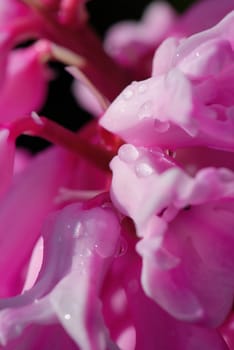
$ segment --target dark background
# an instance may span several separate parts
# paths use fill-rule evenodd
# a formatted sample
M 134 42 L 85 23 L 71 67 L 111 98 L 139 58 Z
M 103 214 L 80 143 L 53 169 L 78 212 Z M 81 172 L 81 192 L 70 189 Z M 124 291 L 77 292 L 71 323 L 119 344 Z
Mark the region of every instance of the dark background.
M 65 72 L 64 67 L 60 64 L 51 64 L 53 70 L 54 70 L 57 78 L 50 82 L 49 87 L 49 92 L 46 103 L 41 111 L 41 114 L 55 120 L 69 129 L 75 131 L 85 123 L 90 117 L 87 113 L 81 110 L 72 96 L 71 89 L 72 78 L 69 74 Z M 90 16 L 90 22 L 100 37 L 103 37 L 108 27 L 112 24 L 125 19 L 140 19 L 144 9 L 152 1 L 148 0 L 89 0 L 87 5 Z M 47 142 L 38 138 L 25 136 L 21 136 L 16 143 L 20 146 L 28 148 L 34 153 L 39 151 L 49 145 Z M 178 12 L 182 12 L 191 4 L 196 0 L 170 0 L 169 2 Z

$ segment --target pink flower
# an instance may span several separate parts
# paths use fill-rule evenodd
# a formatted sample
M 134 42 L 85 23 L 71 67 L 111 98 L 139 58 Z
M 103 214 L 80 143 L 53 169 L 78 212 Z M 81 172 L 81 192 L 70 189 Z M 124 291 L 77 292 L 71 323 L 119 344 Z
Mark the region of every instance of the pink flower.
M 191 177 L 187 174 L 159 150 L 150 151 L 142 148 L 137 148 L 132 145 L 123 145 L 111 163 L 113 174 L 111 196 L 114 204 L 123 213 L 131 217 L 135 223 L 138 236 L 142 238 L 135 247 L 143 259 L 142 284 L 145 292 L 170 314 L 180 320 L 216 326 L 224 321 L 232 307 L 234 286 L 232 276 L 234 262 L 232 250 L 233 242 L 232 228 L 234 221 L 234 172 L 224 168 L 204 168 Z
M 231 11 L 234 10 L 234 6 L 232 0 L 227 0 L 216 2 L 212 0 L 203 0 L 195 2 L 183 15 L 178 16 L 170 5 L 165 2 L 155 1 L 150 4 L 146 9 L 140 22 L 133 21 L 125 21 L 115 24 L 108 30 L 105 41 L 105 47 L 108 53 L 121 65 L 129 69 L 137 79 L 146 77 L 151 70 L 151 66 L 153 55 L 155 51 L 164 39 L 171 37 L 183 38 L 207 29 L 215 25 L 226 15 Z
M 117 45 L 117 64 L 106 53 L 87 21 L 86 0 L 48 0 L 16 2 L 12 0 L 3 4 L 0 44 L 0 66 L 2 73 L 0 84 L 0 345 L 7 350 L 57 349 L 65 350 L 162 350 L 231 350 L 234 284 L 233 279 L 234 262 L 233 247 L 234 206 L 233 119 L 233 11 L 217 24 L 215 23 L 234 6 L 227 0 L 215 6 L 207 24 L 203 15 L 211 9 L 211 0 L 205 0 L 179 19 L 166 4 L 152 4 L 140 24 L 128 23 L 117 28 L 110 42 Z M 45 99 L 49 77 L 47 63 L 52 60 L 68 65 L 66 70 L 75 77 L 78 99 L 92 113 L 100 118 L 100 123 L 95 120 L 77 132 L 71 132 L 55 122 L 32 111 L 41 107 Z M 15 144 L 20 134 L 41 137 L 56 145 L 34 157 L 20 153 Z M 163 39 L 154 56 L 151 78 L 129 84 L 132 76 L 144 77 L 154 51 Z M 181 40 L 182 35 L 206 29 L 211 24 L 216 26 Z M 14 48 L 29 38 L 34 42 L 25 48 Z
M 155 343 L 165 349 L 171 349 L 171 343 L 174 339 L 176 348 L 181 349 L 189 349 L 196 346 L 204 350 L 208 348 L 220 350 L 227 349 L 217 331 L 184 324 L 172 318 L 149 299 L 142 291 L 139 280 L 140 266 L 140 260 L 134 250 L 135 241 L 124 233 L 129 245 L 123 256 L 119 253 L 122 243 L 120 234 L 124 232 L 127 226 L 121 228 L 119 221 L 111 207 L 85 207 L 80 204 L 73 204 L 51 216 L 43 230 L 42 236 L 44 241 L 42 268 L 33 287 L 20 296 L 4 299 L 0 303 L 2 309 L 0 313 L 1 335 L 2 344 L 8 339 L 20 335 L 27 323 L 47 324 L 60 322 L 80 349 L 118 349 L 111 336 L 122 349 L 140 349 L 146 345 L 148 349 L 155 349 Z M 37 344 L 32 342 L 30 332 L 24 332 L 17 343 L 19 345 L 24 341 L 31 348 Z M 44 341 L 46 347 L 44 329 L 41 333 L 37 326 L 35 341 Z M 62 342 L 67 341 L 63 331 L 58 329 Z M 148 329 L 142 332 L 146 320 L 150 321 Z M 154 333 L 155 325 L 160 332 Z M 70 343 L 68 349 L 76 348 Z M 49 337 L 53 342 L 54 332 Z M 6 349 L 12 349 L 10 342 Z M 103 315 L 100 309 L 103 302 Z M 133 264 L 129 266 L 129 258 Z
M 55 323 L 55 316 L 61 322 L 69 334 L 80 347 L 88 350 L 93 348 L 102 349 L 111 345 L 108 334 L 103 325 L 98 297 L 105 272 L 116 252 L 120 230 L 117 218 L 110 209 L 95 208 L 88 210 L 83 210 L 80 204 L 74 204 L 65 208 L 61 214 L 53 215 L 45 226 L 43 235 L 44 245 L 42 268 L 34 286 L 22 295 L 11 299 L 1 300 L 0 304 L 2 309 L 8 308 L 0 312 L 1 334 L 1 341 L 3 345 L 9 339 L 18 335 L 17 327 L 23 328 L 32 322 Z M 104 238 L 109 233 L 109 227 L 113 228 L 108 240 Z M 77 324 L 80 329 L 77 333 Z
M 232 114 L 233 110 L 233 86 L 231 77 L 233 62 L 232 36 L 234 20 L 233 11 L 216 26 L 206 31 L 197 34 L 181 41 L 170 38 L 165 41 L 156 52 L 154 60 L 153 76 L 146 80 L 132 83 L 118 96 L 104 115 L 100 122 L 102 126 L 122 137 L 125 141 L 144 146 L 159 146 L 174 149 L 179 147 L 199 145 L 229 150 L 233 150 L 233 139 L 234 127 Z

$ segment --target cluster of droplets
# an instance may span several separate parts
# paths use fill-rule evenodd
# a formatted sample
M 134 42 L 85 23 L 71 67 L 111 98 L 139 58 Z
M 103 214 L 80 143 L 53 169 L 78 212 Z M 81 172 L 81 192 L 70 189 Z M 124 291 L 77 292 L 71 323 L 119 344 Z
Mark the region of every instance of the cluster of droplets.
M 134 103 L 133 100 L 139 98 L 149 90 L 148 81 L 146 80 L 142 82 L 135 82 L 131 83 L 131 85 L 124 89 L 120 96 L 119 100 L 119 104 L 120 112 L 125 113 L 128 108 L 128 103 Z M 159 119 L 154 116 L 154 105 L 152 100 L 148 99 L 141 104 L 138 109 L 137 114 L 138 119 L 140 122 L 149 119 L 153 119 L 153 125 L 156 132 L 163 133 L 169 130 L 170 124 L 168 121 L 163 121 Z

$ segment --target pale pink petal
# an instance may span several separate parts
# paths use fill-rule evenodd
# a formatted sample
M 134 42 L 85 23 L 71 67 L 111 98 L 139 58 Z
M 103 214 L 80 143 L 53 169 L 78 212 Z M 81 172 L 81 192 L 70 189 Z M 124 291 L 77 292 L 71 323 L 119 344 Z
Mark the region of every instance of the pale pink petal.
M 20 296 L 1 300 L 0 304 L 1 342 L 5 343 L 10 339 L 16 337 L 21 330 L 31 323 L 55 323 L 57 318 L 76 343 L 83 349 L 118 349 L 110 339 L 102 317 L 99 295 L 105 274 L 116 252 L 119 242 L 120 227 L 117 217 L 111 209 L 94 208 L 89 210 L 83 210 L 81 204 L 73 204 L 52 215 L 44 228 L 44 251 L 42 267 L 35 284 L 31 289 Z
M 208 30 L 194 35 L 184 40 L 169 39 L 162 44 L 155 56 L 153 72 L 153 77 L 146 80 L 132 83 L 117 97 L 100 120 L 100 124 L 108 130 L 117 134 L 127 142 L 140 146 L 160 147 L 174 149 L 181 147 L 199 145 L 228 150 L 234 150 L 233 134 L 234 134 L 233 101 L 234 86 L 232 76 L 234 64 L 233 45 L 234 21 L 234 12 L 233 11 L 214 27 Z
M 225 169 L 214 169 L 210 168 L 199 171 L 193 181 L 182 177 L 181 182 L 177 180 L 172 198 L 172 208 L 182 208 L 179 213 L 176 209 L 172 217 L 168 216 L 169 205 L 162 215 L 162 219 L 168 221 L 168 228 L 164 227 L 164 234 L 162 230 L 162 225 L 155 220 L 142 241 L 138 243 L 137 249 L 143 258 L 143 270 L 142 281 L 145 292 L 176 318 L 216 326 L 224 321 L 232 305 L 234 285 L 231 272 L 234 267 L 234 261 L 232 251 L 233 242 L 234 238 L 232 234 L 234 203 L 233 189 L 234 173 Z M 158 199 L 164 200 L 162 191 Z
M 189 80 L 179 70 L 174 69 L 164 76 L 155 77 L 139 82 L 134 82 L 123 91 L 110 106 L 100 120 L 100 125 L 112 132 L 116 133 L 126 141 L 136 145 L 147 146 L 153 146 L 158 145 L 171 148 L 171 145 L 176 146 L 195 142 L 191 136 L 197 133 L 196 122 L 193 117 L 195 110 L 192 87 Z
M 138 228 L 146 228 L 146 223 L 150 216 L 156 212 L 156 206 L 158 213 L 167 206 L 168 200 L 173 192 L 176 181 L 176 171 L 174 165 L 160 150 L 150 152 L 143 148 L 137 148 L 129 144 L 125 144 L 118 150 L 118 156 L 114 157 L 110 164 L 113 174 L 111 186 L 111 198 L 116 207 L 124 214 L 131 217 L 134 221 Z M 157 192 L 159 196 L 151 195 Z M 141 234 L 140 229 L 137 234 Z M 172 171 L 168 170 L 172 167 Z M 161 197 L 160 192 L 163 193 Z
M 123 21 L 112 26 L 107 33 L 104 45 L 108 54 L 114 58 L 117 62 L 130 70 L 134 70 L 137 75 L 145 75 L 145 71 L 150 71 L 150 63 L 154 51 L 161 41 L 165 39 L 176 20 L 176 14 L 170 5 L 165 2 L 153 2 L 146 9 L 142 19 L 139 23 L 135 21 Z
M 98 117 L 100 117 L 103 113 L 103 108 L 99 103 L 99 102 L 89 88 L 80 82 L 76 80 L 75 80 L 73 84 L 73 91 L 74 95 L 78 102 L 81 106 L 83 108 L 93 116 Z
M 116 259 L 112 267 L 111 274 L 109 274 L 109 283 L 105 285 L 108 289 L 113 283 L 114 287 L 106 292 L 110 292 L 109 300 L 104 299 L 107 313 L 106 318 L 110 325 L 110 329 L 119 340 L 118 345 L 125 350 L 136 350 L 147 349 L 151 350 L 160 349 L 171 350 L 173 345 L 173 349 L 183 350 L 200 349 L 198 350 L 217 349 L 228 349 L 217 330 L 200 327 L 176 320 L 163 310 L 144 294 L 140 283 L 141 265 L 140 257 L 135 253 L 135 239 L 131 232 L 125 235 L 127 239 L 128 247 L 127 251 L 118 259 Z M 129 336 L 125 335 L 125 341 L 121 347 L 121 335 L 129 329 Z M 119 301 L 123 302 L 117 307 Z

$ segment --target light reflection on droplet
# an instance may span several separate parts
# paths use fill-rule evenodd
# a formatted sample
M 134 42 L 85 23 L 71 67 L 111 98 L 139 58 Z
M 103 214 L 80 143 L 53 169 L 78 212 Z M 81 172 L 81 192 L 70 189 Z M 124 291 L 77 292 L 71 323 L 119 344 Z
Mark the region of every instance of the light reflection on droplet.
M 135 171 L 138 177 L 146 177 L 150 175 L 155 171 L 153 169 L 148 163 L 144 162 L 140 162 L 142 163 L 138 163 L 135 168 Z
M 74 236 L 77 237 L 81 235 L 82 233 L 82 226 L 81 222 L 78 222 L 74 230 Z
M 138 87 L 138 91 L 139 93 L 143 93 L 147 90 L 147 86 L 146 83 L 141 83 Z
M 122 94 L 123 94 L 124 99 L 128 100 L 133 96 L 133 92 L 132 89 L 128 88 L 124 90 Z
M 148 118 L 151 118 L 152 116 L 152 103 L 149 101 L 148 101 L 144 103 L 140 108 L 138 112 L 138 117 L 140 120 Z
M 65 314 L 64 317 L 66 320 L 70 320 L 71 319 L 71 315 L 69 314 Z
M 138 150 L 132 145 L 128 144 L 124 145 L 119 149 L 119 150 L 118 154 L 120 159 L 125 162 L 129 163 L 134 161 L 138 158 L 139 154 Z

